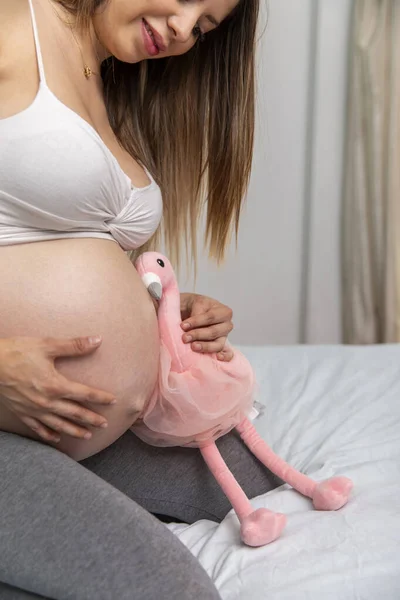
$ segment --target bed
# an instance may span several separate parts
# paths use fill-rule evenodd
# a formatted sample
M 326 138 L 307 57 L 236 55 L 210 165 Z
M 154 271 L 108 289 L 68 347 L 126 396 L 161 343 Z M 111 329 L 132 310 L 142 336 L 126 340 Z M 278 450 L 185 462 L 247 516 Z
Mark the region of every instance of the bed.
M 300 470 L 318 480 L 341 474 L 352 478 L 355 488 L 349 504 L 338 512 L 316 512 L 309 501 L 286 485 L 253 499 L 253 505 L 287 513 L 289 523 L 280 539 L 263 548 L 248 548 L 239 543 L 237 518 L 231 511 L 220 525 L 204 520 L 191 525 L 172 523 L 167 525 L 198 559 L 216 584 L 223 600 L 381 600 L 400 600 L 400 345 L 360 347 L 324 346 L 264 347 L 241 347 L 255 368 L 259 384 L 259 399 L 267 406 L 254 425 L 275 451 Z

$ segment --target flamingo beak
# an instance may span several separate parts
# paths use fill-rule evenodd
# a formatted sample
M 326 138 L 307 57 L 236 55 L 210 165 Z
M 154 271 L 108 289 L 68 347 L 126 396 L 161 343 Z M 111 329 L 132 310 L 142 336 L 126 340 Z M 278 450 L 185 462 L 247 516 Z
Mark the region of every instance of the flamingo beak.
M 157 299 L 155 300 L 160 301 L 162 297 L 162 284 L 159 276 L 151 272 L 143 274 L 142 280 L 152 298 Z

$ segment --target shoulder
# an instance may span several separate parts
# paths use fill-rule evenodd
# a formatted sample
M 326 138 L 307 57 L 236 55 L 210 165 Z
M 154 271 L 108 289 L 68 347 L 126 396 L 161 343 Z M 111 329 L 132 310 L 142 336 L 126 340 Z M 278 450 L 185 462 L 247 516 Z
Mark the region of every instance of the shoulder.
M 16 29 L 22 22 L 26 20 L 27 15 L 29 15 L 29 4 L 28 0 L 0 0 L 0 21 L 2 25 L 0 31 L 0 39 L 14 33 Z
M 0 77 L 10 64 L 15 64 L 15 56 L 24 56 L 29 36 L 27 36 L 27 29 L 31 20 L 28 0 L 0 0 Z

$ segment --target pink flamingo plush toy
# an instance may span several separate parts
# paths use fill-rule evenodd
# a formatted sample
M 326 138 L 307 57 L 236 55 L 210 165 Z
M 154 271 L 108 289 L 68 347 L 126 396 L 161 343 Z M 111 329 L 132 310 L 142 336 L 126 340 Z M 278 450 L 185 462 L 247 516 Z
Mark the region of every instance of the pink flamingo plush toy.
M 344 477 L 336 477 L 318 483 L 291 467 L 273 452 L 259 435 L 248 417 L 252 408 L 255 388 L 255 377 L 252 367 L 242 353 L 235 349 L 234 358 L 229 362 L 218 361 L 214 354 L 198 354 L 182 341 L 179 288 L 171 264 L 162 254 L 147 251 L 139 257 L 136 263 L 137 270 L 152 297 L 159 300 L 158 318 L 160 337 L 160 356 L 158 384 L 152 397 L 145 407 L 140 417 L 132 427 L 132 431 L 143 441 L 156 446 L 179 446 L 198 447 L 211 471 L 231 503 L 240 521 L 242 541 L 251 546 L 262 546 L 278 538 L 286 524 L 286 516 L 263 508 L 254 511 L 245 494 L 226 465 L 215 443 L 216 439 L 236 428 L 244 442 L 258 459 L 280 478 L 304 495 L 312 499 L 314 507 L 318 510 L 337 510 L 346 504 L 352 487 L 352 481 Z

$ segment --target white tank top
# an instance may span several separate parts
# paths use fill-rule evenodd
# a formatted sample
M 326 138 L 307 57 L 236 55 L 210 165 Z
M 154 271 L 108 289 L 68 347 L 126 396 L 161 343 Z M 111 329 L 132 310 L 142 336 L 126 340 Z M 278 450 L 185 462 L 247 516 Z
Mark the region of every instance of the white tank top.
M 0 120 L 0 245 L 7 245 L 63 238 L 94 237 L 114 240 L 125 250 L 132 250 L 144 244 L 157 229 L 162 214 L 162 201 L 160 189 L 147 171 L 151 184 L 142 188 L 136 188 L 127 175 L 123 172 L 116 159 L 92 126 L 58 99 L 47 86 L 33 5 L 29 0 L 40 78 L 39 90 L 33 102 L 28 108 L 13 116 Z

